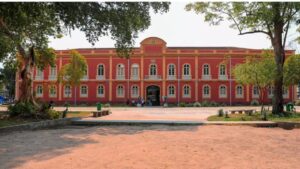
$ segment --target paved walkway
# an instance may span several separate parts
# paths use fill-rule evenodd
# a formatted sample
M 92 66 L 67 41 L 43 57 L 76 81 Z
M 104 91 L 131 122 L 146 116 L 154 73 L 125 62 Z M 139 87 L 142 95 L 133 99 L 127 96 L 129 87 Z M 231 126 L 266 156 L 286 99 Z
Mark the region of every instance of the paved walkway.
M 203 107 L 184 107 L 186 108 L 178 107 L 171 108 L 155 107 L 139 107 L 141 108 L 133 107 L 128 107 L 124 108 L 118 107 L 119 108 L 113 107 L 109 108 L 103 108 L 108 109 L 113 113 L 108 116 L 105 116 L 98 118 L 104 120 L 165 120 L 188 121 L 202 121 L 206 120 L 209 116 L 217 114 L 217 111 L 222 108 L 225 111 L 230 110 L 249 109 L 253 109 L 260 110 L 260 107 Z M 68 110 L 73 111 L 96 111 L 96 107 L 72 107 Z M 63 110 L 63 107 L 57 107 L 56 110 Z M 86 119 L 97 119 L 92 117 Z

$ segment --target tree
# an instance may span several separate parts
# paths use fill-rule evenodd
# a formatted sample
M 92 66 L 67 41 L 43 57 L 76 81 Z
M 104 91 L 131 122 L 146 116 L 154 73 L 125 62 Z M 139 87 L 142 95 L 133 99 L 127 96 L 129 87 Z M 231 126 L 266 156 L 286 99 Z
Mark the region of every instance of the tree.
M 296 85 L 300 82 L 300 55 L 292 55 L 287 58 L 284 65 L 284 82 L 285 86 Z
M 264 101 L 263 94 L 267 89 L 269 87 L 274 83 L 275 75 L 274 71 L 275 73 L 276 66 L 273 57 L 270 55 L 266 54 L 266 55 L 259 57 L 247 57 L 246 61 L 242 64 L 238 64 L 238 65 L 234 67 L 233 72 L 235 78 L 237 82 L 246 85 L 253 85 L 257 87 L 259 91 L 259 101 L 261 104 L 261 110 L 263 110 L 263 99 Z
M 17 69 L 17 61 L 15 57 L 16 56 L 10 56 L 4 60 L 3 67 L 0 71 L 2 83 L 4 87 L 8 90 L 8 97 L 10 98 L 14 97 L 15 91 L 15 80 Z
M 49 37 L 61 37 L 62 34 L 67 34 L 70 30 L 79 29 L 84 32 L 88 41 L 93 44 L 102 36 L 110 34 L 112 38 L 116 41 L 115 45 L 119 55 L 128 57 L 133 46 L 134 40 L 137 36 L 138 32 L 146 29 L 150 24 L 150 16 L 149 12 L 152 8 L 155 13 L 160 12 L 167 12 L 169 7 L 169 3 L 163 2 L 101 2 L 74 2 L 70 3 L 62 2 L 16 2 L 14 3 L 0 3 L 0 59 L 5 57 L 9 54 L 17 54 L 17 57 L 20 62 L 20 69 L 19 74 L 22 80 L 20 87 L 21 94 L 18 102 L 28 102 L 36 104 L 32 92 L 31 84 L 32 71 L 35 66 L 42 69 L 48 66 L 53 66 L 55 59 L 55 55 L 54 50 L 48 48 L 48 43 Z
M 239 31 L 239 35 L 258 33 L 263 33 L 270 39 L 272 44 L 276 66 L 276 77 L 274 83 L 275 90 L 274 93 L 274 100 L 272 112 L 276 114 L 283 112 L 283 99 L 282 95 L 283 77 L 283 67 L 285 60 L 285 47 L 287 39 L 287 36 L 290 26 L 298 20 L 300 7 L 300 3 L 296 2 L 223 2 L 198 2 L 194 3 L 191 3 L 186 6 L 186 10 L 190 11 L 193 10 L 197 13 L 205 14 L 205 21 L 209 22 L 214 25 L 218 25 L 222 20 L 227 19 L 232 23 L 231 27 L 236 29 Z
M 86 73 L 87 69 L 87 65 L 85 57 L 78 53 L 77 51 L 73 50 L 70 53 L 72 58 L 71 59 L 70 63 L 67 64 L 63 66 L 58 75 L 58 82 L 61 83 L 69 85 L 75 88 L 74 101 L 75 106 L 76 104 L 76 87 L 81 83 L 81 79 L 83 78 Z

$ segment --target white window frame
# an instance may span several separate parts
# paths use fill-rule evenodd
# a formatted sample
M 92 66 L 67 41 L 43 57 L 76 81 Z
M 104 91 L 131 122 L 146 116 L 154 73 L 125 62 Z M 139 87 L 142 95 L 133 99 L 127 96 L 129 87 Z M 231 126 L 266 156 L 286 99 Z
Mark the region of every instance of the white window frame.
M 117 79 L 124 80 L 125 78 L 125 65 L 123 64 L 117 64 L 117 69 L 116 73 Z
M 157 65 L 155 64 L 150 64 L 149 67 L 149 75 L 152 76 L 157 76 Z
M 55 85 L 51 85 L 49 89 L 49 97 L 52 98 L 56 98 L 57 96 L 57 90 Z M 54 91 L 54 93 L 51 92 Z M 52 90 L 53 89 L 55 90 Z
M 184 85 L 183 88 L 183 96 L 182 94 L 183 98 L 190 98 L 191 96 L 191 87 L 188 85 Z M 189 93 L 186 93 L 187 92 Z
M 211 87 L 208 85 L 204 85 L 203 88 L 202 94 L 203 98 L 211 98 Z M 205 91 L 206 87 L 208 88 L 208 93 Z
M 219 88 L 219 98 L 227 98 L 227 86 L 225 85 L 220 85 Z
M 284 99 L 288 99 L 289 97 L 289 88 L 283 87 L 283 97 Z
M 97 93 L 97 97 L 101 98 L 105 97 L 105 89 L 104 85 L 98 85 L 97 87 L 97 91 L 96 91 Z M 99 93 L 99 88 L 102 87 L 102 92 L 104 93 Z
M 140 79 L 139 78 L 139 65 L 135 63 L 136 64 L 132 64 L 131 67 L 131 79 L 136 80 Z
M 38 80 L 43 80 L 44 76 L 44 74 L 43 70 L 42 70 L 38 68 L 36 68 L 36 75 L 35 79 Z
M 88 97 L 88 86 L 86 85 L 81 85 L 80 88 L 80 97 L 84 97 L 84 98 Z M 86 87 L 86 93 L 82 93 L 83 86 L 84 87 Z
M 244 87 L 241 85 L 237 85 L 235 89 L 236 93 L 235 91 L 236 97 L 237 98 L 244 98 Z
M 40 97 L 38 98 L 43 97 L 43 86 L 41 85 L 37 85 L 36 88 L 36 97 Z
M 274 95 L 274 86 L 270 86 L 269 88 L 268 86 L 268 92 L 267 90 L 268 96 L 269 99 L 273 97 Z
M 57 66 L 56 65 L 52 66 L 54 67 L 50 66 L 49 71 L 49 80 L 56 80 L 57 78 Z
M 122 85 L 117 85 L 116 90 L 116 94 L 117 98 L 124 98 L 125 94 L 124 90 L 124 86 Z
M 139 96 L 139 87 L 137 85 L 133 85 L 132 87 L 131 85 L 131 97 L 134 98 L 138 98 Z
M 97 67 L 97 79 L 100 80 L 104 80 L 105 78 L 105 65 L 103 64 L 98 64 Z
M 72 96 L 72 87 L 69 85 L 65 85 L 64 88 L 64 98 L 71 98 Z M 68 88 L 69 94 L 65 92 L 68 90 L 66 90 L 67 86 L 69 89 Z
M 255 99 L 259 98 L 259 94 L 260 90 L 259 92 L 259 87 L 254 85 L 252 88 L 252 98 L 256 98 Z M 258 93 L 255 92 L 256 90 L 257 92 Z
M 168 88 L 168 97 L 172 98 L 173 96 L 173 99 L 176 95 L 176 87 L 173 85 L 169 85 Z M 173 91 L 171 94 L 171 90 L 169 89 L 174 88 L 172 89 Z

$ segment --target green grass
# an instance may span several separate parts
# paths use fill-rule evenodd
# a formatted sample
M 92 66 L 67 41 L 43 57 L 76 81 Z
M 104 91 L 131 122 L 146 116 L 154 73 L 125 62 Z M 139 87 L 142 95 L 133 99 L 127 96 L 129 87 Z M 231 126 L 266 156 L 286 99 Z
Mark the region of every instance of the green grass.
M 244 114 L 229 114 L 229 118 L 225 118 L 225 114 L 223 117 L 220 117 L 217 115 L 210 116 L 206 119 L 209 121 L 262 121 L 262 116 L 260 113 L 256 113 L 251 116 Z M 268 114 L 267 112 L 267 119 L 268 121 L 281 122 L 300 122 L 300 113 L 298 113 L 290 114 L 289 116 L 285 116 L 281 117 L 274 115 L 273 114 L 269 112 Z
M 9 126 L 22 124 L 31 122 L 35 122 L 38 120 L 28 119 L 0 119 L 0 127 L 5 127 Z

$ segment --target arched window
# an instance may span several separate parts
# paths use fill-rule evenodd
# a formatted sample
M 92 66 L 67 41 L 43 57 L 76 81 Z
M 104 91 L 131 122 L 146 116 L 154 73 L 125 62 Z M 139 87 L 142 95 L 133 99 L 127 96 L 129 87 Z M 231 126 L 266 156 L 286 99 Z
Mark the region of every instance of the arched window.
M 117 79 L 125 79 L 125 66 L 122 64 L 118 64 L 117 67 Z
M 54 98 L 52 97 L 56 97 L 56 86 L 52 85 L 51 87 L 50 85 L 49 93 L 49 97 Z
M 99 85 L 97 88 L 97 96 L 100 97 L 104 97 L 104 86 L 103 85 Z
M 150 75 L 157 75 L 157 68 L 155 64 L 151 64 L 150 67 Z
M 39 80 L 43 80 L 43 70 L 37 68 L 36 71 L 36 78 L 34 79 Z
M 57 73 L 57 69 L 56 65 L 52 66 L 54 67 L 50 66 L 49 79 L 50 80 L 56 80 Z
M 36 89 L 36 96 L 39 97 L 43 97 L 43 89 L 42 85 L 38 85 Z
M 268 98 L 272 98 L 274 94 L 274 87 L 272 86 L 268 88 Z
M 86 85 L 82 85 L 80 88 L 80 97 L 87 97 L 88 95 L 88 87 Z
M 225 85 L 221 85 L 219 88 L 219 97 L 222 98 L 226 98 L 227 97 L 227 93 L 226 86 Z
M 204 85 L 203 88 L 203 98 L 210 98 L 210 86 L 208 85 Z
M 239 85 L 236 87 L 236 98 L 243 98 L 243 86 Z
M 170 85 L 168 88 L 168 97 L 175 97 L 175 86 L 174 85 Z
M 139 90 L 138 86 L 134 85 L 133 87 L 132 85 L 131 92 L 131 97 L 136 98 L 139 96 Z
M 131 79 L 139 79 L 139 65 L 137 64 L 133 64 L 131 67 Z
M 283 88 L 283 98 L 287 99 L 288 97 L 289 99 L 289 93 L 288 88 L 284 87 Z
M 226 75 L 226 68 L 224 64 L 221 64 L 219 67 L 219 75 L 223 76 Z
M 190 65 L 188 64 L 184 64 L 183 69 L 183 75 L 185 76 L 189 76 L 190 74 Z
M 175 65 L 173 64 L 169 64 L 168 69 L 168 76 L 175 76 Z
M 84 70 L 84 75 L 81 80 L 88 80 L 88 65 L 85 71 Z
M 99 66 L 98 64 L 97 75 L 100 76 L 104 76 L 104 66 L 105 65 L 101 64 Z
M 69 85 L 65 85 L 67 86 L 64 86 L 64 97 L 71 97 L 72 91 L 71 92 L 71 87 Z
M 188 85 L 184 85 L 183 90 L 183 97 L 190 97 L 190 86 Z
M 252 95 L 253 98 L 259 98 L 259 90 L 258 86 L 253 86 L 253 90 Z
M 203 75 L 210 75 L 210 71 L 209 66 L 208 64 L 204 64 L 203 67 Z
M 124 97 L 124 87 L 122 85 L 118 85 L 117 88 L 117 97 Z

